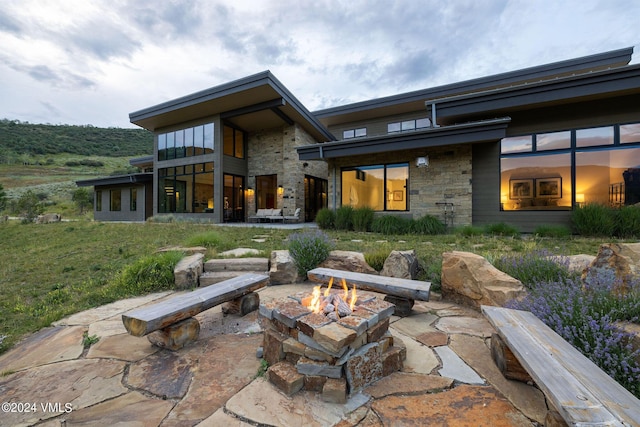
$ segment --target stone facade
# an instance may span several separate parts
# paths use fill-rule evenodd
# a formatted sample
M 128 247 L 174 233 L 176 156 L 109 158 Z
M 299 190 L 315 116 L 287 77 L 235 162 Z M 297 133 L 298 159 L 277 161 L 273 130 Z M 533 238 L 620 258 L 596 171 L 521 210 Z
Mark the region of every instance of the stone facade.
M 388 212 L 399 214 L 407 214 L 416 219 L 428 214 L 432 215 L 444 221 L 443 208 L 435 203 L 453 203 L 455 210 L 453 218 L 453 226 L 472 224 L 472 151 L 470 145 L 455 145 L 457 146 L 438 147 L 422 150 L 402 151 L 334 159 L 329 162 L 330 177 L 329 182 L 329 194 L 334 195 L 334 183 L 336 198 L 329 197 L 329 208 L 341 206 L 341 169 L 346 167 L 409 162 L 409 212 Z M 429 156 L 429 166 L 425 168 L 417 168 L 415 158 Z

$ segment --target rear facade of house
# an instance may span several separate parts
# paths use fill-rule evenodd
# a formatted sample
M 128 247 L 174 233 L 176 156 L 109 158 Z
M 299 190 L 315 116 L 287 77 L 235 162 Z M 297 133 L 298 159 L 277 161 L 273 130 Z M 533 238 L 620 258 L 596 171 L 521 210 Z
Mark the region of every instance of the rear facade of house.
M 150 199 L 152 214 L 206 218 L 214 222 L 244 222 L 260 208 L 279 208 L 290 216 L 299 207 L 302 221 L 313 221 L 318 210 L 324 207 L 334 209 L 344 205 L 372 207 L 379 215 L 391 214 L 417 218 L 429 213 L 454 226 L 507 222 L 526 232 L 541 224 L 569 225 L 572 209 L 588 202 L 616 207 L 640 203 L 640 65 L 631 65 L 632 47 L 487 77 L 327 109 L 311 113 L 268 71 L 130 114 L 131 122 L 155 133 Z

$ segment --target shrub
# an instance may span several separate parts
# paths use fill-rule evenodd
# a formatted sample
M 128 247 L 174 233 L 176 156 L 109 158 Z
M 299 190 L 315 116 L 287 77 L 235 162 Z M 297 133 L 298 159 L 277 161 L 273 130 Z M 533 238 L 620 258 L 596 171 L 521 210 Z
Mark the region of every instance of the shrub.
M 610 236 L 614 235 L 616 228 L 616 222 L 614 210 L 604 205 L 591 203 L 583 206 L 579 206 L 574 209 L 571 216 L 571 221 L 577 233 L 584 236 Z
M 388 257 L 391 251 L 385 250 L 380 250 L 370 253 L 364 253 L 365 260 L 369 266 L 370 266 L 374 269 L 379 272 L 383 269 L 384 263 Z
M 213 231 L 209 231 L 201 233 L 192 236 L 185 241 L 186 245 L 191 246 L 200 246 L 208 248 L 214 248 L 218 247 L 222 244 L 223 240 L 217 232 Z
M 534 233 L 535 234 L 541 237 L 545 237 L 560 238 L 568 237 L 571 235 L 571 231 L 568 227 L 560 225 L 540 225 L 535 228 Z
M 494 267 L 519 280 L 529 288 L 540 282 L 566 281 L 577 276 L 577 273 L 571 273 L 568 268 L 569 260 L 565 257 L 554 255 L 545 250 L 540 250 L 523 254 L 513 255 L 507 255 L 491 260 Z
M 300 276 L 306 277 L 307 272 L 315 268 L 328 257 L 333 245 L 328 236 L 322 231 L 316 230 L 314 231 L 308 231 L 300 233 L 295 233 L 289 236 L 289 252 L 297 267 Z
M 344 205 L 336 210 L 335 227 L 338 230 L 344 230 L 348 231 L 353 229 L 353 214 L 354 208 L 349 205 Z
M 517 237 L 521 235 L 520 234 L 519 230 L 515 227 L 509 224 L 502 222 L 494 224 L 490 224 L 485 227 L 485 232 L 490 235 L 507 236 Z
M 182 258 L 184 253 L 176 251 L 167 252 L 150 255 L 140 259 L 124 268 L 115 279 L 115 287 L 120 296 L 131 296 L 171 289 L 174 287 L 175 281 L 173 272 L 176 265 Z
M 640 208 L 633 205 L 629 206 L 625 206 L 618 210 L 616 214 L 616 236 L 624 238 L 634 238 L 640 237 Z
M 405 234 L 410 233 L 411 221 L 397 216 L 391 215 L 383 215 L 375 217 L 375 218 L 372 224 L 371 229 L 373 232 L 390 235 L 399 234 Z
M 315 221 L 319 228 L 323 229 L 323 230 L 335 228 L 336 215 L 334 211 L 327 208 L 322 208 L 316 213 Z
M 483 228 L 470 225 L 466 225 L 466 226 L 459 227 L 454 230 L 454 234 L 458 234 L 466 237 L 479 236 L 484 234 L 484 230 Z
M 416 234 L 428 235 L 442 234 L 446 232 L 446 226 L 437 218 L 431 215 L 426 215 L 416 220 L 411 222 L 411 229 L 410 231 Z
M 28 190 L 22 194 L 12 207 L 13 213 L 23 217 L 22 223 L 30 223 L 34 221 L 36 217 L 44 211 L 42 204 L 35 192 Z
M 373 209 L 369 207 L 361 207 L 353 210 L 352 215 L 352 222 L 354 231 L 365 232 L 370 231 L 375 215 L 375 213 Z
M 599 271 L 589 282 L 584 283 L 577 279 L 562 281 L 537 283 L 531 289 L 528 296 L 521 301 L 511 301 L 508 307 L 530 311 L 634 395 L 640 398 L 640 362 L 640 350 L 633 350 L 631 343 L 632 335 L 624 332 L 615 326 L 615 321 L 626 320 L 636 320 L 632 316 L 640 312 L 640 285 L 635 282 L 627 294 L 622 295 L 612 291 L 620 287 L 618 281 L 610 271 Z

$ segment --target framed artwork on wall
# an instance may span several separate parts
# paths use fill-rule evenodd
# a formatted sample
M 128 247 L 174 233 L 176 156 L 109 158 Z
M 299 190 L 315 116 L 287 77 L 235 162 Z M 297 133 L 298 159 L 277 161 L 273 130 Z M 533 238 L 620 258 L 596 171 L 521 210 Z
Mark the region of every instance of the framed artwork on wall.
M 546 178 L 536 179 L 536 197 L 541 198 L 546 198 L 550 199 L 555 198 L 562 198 L 562 177 L 557 177 L 555 178 Z
M 511 179 L 509 182 L 509 195 L 510 199 L 524 199 L 533 198 L 534 184 L 534 179 Z

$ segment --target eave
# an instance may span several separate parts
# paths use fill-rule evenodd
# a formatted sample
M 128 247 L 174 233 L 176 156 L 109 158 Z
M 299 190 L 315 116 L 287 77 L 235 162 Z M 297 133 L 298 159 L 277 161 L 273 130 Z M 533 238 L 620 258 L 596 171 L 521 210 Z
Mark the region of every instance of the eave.
M 450 145 L 496 141 L 506 136 L 506 130 L 511 120 L 509 117 L 435 128 L 418 131 L 400 133 L 368 138 L 359 138 L 298 147 L 297 150 L 300 160 L 321 160 L 331 158 L 399 151 Z
M 95 186 L 107 186 L 127 184 L 141 184 L 153 181 L 153 173 L 138 173 L 140 174 L 121 175 L 117 176 L 107 177 L 76 181 L 76 185 L 80 187 Z

